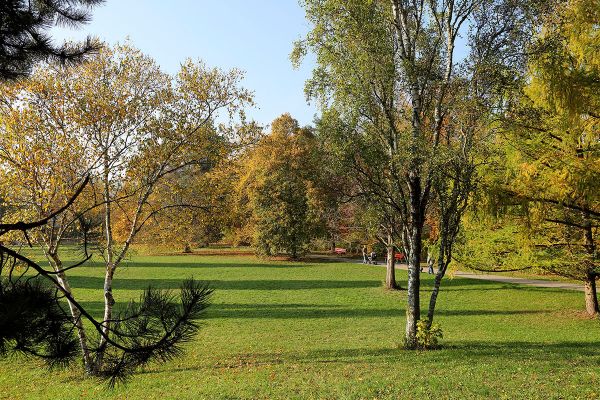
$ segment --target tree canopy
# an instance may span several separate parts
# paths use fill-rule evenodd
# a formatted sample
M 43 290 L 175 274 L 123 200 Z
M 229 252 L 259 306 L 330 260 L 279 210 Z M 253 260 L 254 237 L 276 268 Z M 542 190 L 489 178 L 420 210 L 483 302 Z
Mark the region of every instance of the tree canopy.
M 473 225 L 461 259 L 461 263 L 475 268 L 497 270 L 534 268 L 583 281 L 586 285 L 586 307 L 589 314 L 597 314 L 599 310 L 595 286 L 599 265 L 597 236 L 600 214 L 600 156 L 599 140 L 600 116 L 596 114 L 600 104 L 600 65 L 598 53 L 589 49 L 600 47 L 600 34 L 595 24 L 600 14 L 593 1 L 576 0 L 562 3 L 545 20 L 536 39 L 533 56 L 529 62 L 526 82 L 515 96 L 515 102 L 506 112 L 500 125 L 501 132 L 495 144 L 497 156 L 486 170 L 488 190 L 487 205 L 491 218 L 479 217 Z
M 323 209 L 321 202 L 325 201 L 321 187 L 319 157 L 317 143 L 311 131 L 299 127 L 298 122 L 288 114 L 284 114 L 273 121 L 270 134 L 264 137 L 243 159 L 242 172 L 239 183 L 240 196 L 239 201 L 247 204 L 249 215 L 249 223 L 253 232 L 253 243 L 262 254 L 272 255 L 284 252 L 295 258 L 304 253 L 308 244 L 323 226 L 321 213 Z
M 429 207 L 434 198 L 446 189 L 436 192 L 435 187 L 454 187 L 446 163 L 453 159 L 452 152 L 471 151 L 475 130 L 470 122 L 481 119 L 482 115 L 464 113 L 464 107 L 471 107 L 472 111 L 485 112 L 486 108 L 476 102 L 497 101 L 497 78 L 521 60 L 512 52 L 532 31 L 529 2 L 497 1 L 433 1 L 427 2 L 340 0 L 317 1 L 307 0 L 302 2 L 312 27 L 306 38 L 298 42 L 291 58 L 297 63 L 308 50 L 317 54 L 317 66 L 306 87 L 307 94 L 318 99 L 323 109 L 320 132 L 336 145 L 341 159 L 346 161 L 357 178 L 358 195 L 368 196 L 371 201 L 378 203 L 379 210 L 393 213 L 401 228 L 395 241 L 401 243 L 408 256 L 409 269 L 406 344 L 407 348 L 415 348 L 417 323 L 420 318 L 420 268 L 424 225 Z M 458 37 L 462 35 L 468 37 L 469 56 L 461 61 L 456 57 Z

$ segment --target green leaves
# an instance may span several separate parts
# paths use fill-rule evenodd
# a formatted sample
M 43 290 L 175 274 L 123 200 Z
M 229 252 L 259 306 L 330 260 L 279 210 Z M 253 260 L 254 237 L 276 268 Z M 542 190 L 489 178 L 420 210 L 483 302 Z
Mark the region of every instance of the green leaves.
M 493 215 L 480 219 L 467 235 L 466 245 L 474 247 L 469 251 L 471 263 L 485 269 L 513 269 L 533 267 L 572 278 L 585 280 L 599 272 L 600 262 L 597 237 L 600 212 L 600 150 L 598 146 L 600 121 L 591 111 L 599 107 L 600 57 L 592 49 L 599 36 L 588 12 L 594 1 L 574 0 L 557 4 L 555 12 L 545 18 L 536 38 L 525 84 L 513 100 L 513 105 L 502 118 L 501 132 L 496 141 L 496 162 L 485 170 L 488 190 L 488 204 Z
M 321 203 L 323 198 L 319 179 L 321 175 L 316 141 L 310 132 L 299 128 L 297 121 L 288 114 L 284 114 L 273 122 L 271 135 L 265 137 L 245 157 L 239 187 L 240 201 L 248 201 L 243 206 L 251 216 L 248 222 L 251 227 L 254 244 L 261 253 L 269 255 L 284 252 L 295 258 L 304 252 L 309 241 L 318 231 L 323 222 L 319 214 L 324 208 Z

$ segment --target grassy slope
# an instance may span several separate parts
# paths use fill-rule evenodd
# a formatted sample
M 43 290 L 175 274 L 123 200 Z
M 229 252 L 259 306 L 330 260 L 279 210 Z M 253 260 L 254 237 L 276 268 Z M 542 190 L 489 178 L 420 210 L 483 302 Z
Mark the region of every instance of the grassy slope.
M 0 398 L 76 399 L 81 398 L 165 399 L 266 398 L 432 398 L 596 398 L 600 396 L 597 382 L 600 377 L 600 327 L 598 322 L 580 317 L 583 298 L 581 293 L 460 279 L 445 282 L 439 301 L 438 319 L 445 331 L 444 349 L 439 351 L 411 352 L 395 350 L 403 333 L 405 293 L 382 290 L 383 268 L 356 264 L 268 262 L 251 257 L 201 256 L 139 257 L 117 272 L 116 299 L 138 298 L 139 291 L 151 283 L 160 288 L 176 288 L 183 278 L 191 276 L 212 281 L 217 290 L 205 326 L 194 343 L 188 344 L 186 356 L 162 366 L 149 368 L 134 377 L 128 385 L 111 391 L 93 380 L 83 380 L 78 366 L 69 371 L 49 371 L 38 368 L 37 361 L 16 357 L 0 363 Z M 71 284 L 85 304 L 99 315 L 101 310 L 101 267 L 79 268 L 71 274 Z M 431 283 L 430 277 L 424 274 L 424 305 Z M 405 272 L 399 272 L 399 280 L 405 280 Z

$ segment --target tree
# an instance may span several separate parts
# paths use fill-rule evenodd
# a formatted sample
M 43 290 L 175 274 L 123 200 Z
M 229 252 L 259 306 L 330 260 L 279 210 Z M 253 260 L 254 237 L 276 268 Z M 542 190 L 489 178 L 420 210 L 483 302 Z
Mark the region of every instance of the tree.
M 384 285 L 386 289 L 391 290 L 401 289 L 396 280 L 395 268 L 396 262 L 395 255 L 398 249 L 397 241 L 402 228 L 399 222 L 395 219 L 396 215 L 390 208 L 381 208 L 378 204 L 374 203 L 363 197 L 354 199 L 354 203 L 358 205 L 360 211 L 355 216 L 355 224 L 364 228 L 365 236 L 364 240 L 371 242 L 375 241 L 382 245 L 386 252 L 386 272 Z
M 440 288 L 443 279 L 453 258 L 453 249 L 461 229 L 463 217 L 467 210 L 471 196 L 476 190 L 480 179 L 478 172 L 481 160 L 487 158 L 487 148 L 493 136 L 489 129 L 490 112 L 486 110 L 486 105 L 480 99 L 488 94 L 478 75 L 474 73 L 469 84 L 464 85 L 453 94 L 454 102 L 453 112 L 448 117 L 448 122 L 445 128 L 445 138 L 446 144 L 438 156 L 440 164 L 432 182 L 433 196 L 428 215 L 429 233 L 428 263 L 437 263 L 437 270 L 435 274 L 433 287 L 430 297 L 425 327 L 431 329 Z
M 8 101 L 1 105 L 0 115 L 2 119 L 0 141 L 0 163 L 3 167 L 1 192 L 1 196 L 6 213 L 3 218 L 3 222 L 13 222 L 42 219 L 59 207 L 68 203 L 74 188 L 79 186 L 91 170 L 83 164 L 71 161 L 84 159 L 84 150 L 73 137 L 50 121 L 66 110 L 54 108 L 54 115 L 47 119 L 48 114 L 32 112 L 31 110 L 15 110 L 10 104 L 10 99 L 19 97 L 22 91 L 23 84 L 20 83 L 3 87 L 2 97 Z M 67 234 L 71 236 L 78 221 L 77 215 L 86 205 L 86 187 L 72 203 L 70 207 L 54 217 L 46 224 L 30 231 L 28 235 L 34 243 L 43 243 L 42 249 L 56 272 L 56 279 L 65 290 L 71 292 L 58 251 L 60 244 Z M 70 310 L 82 344 L 87 342 L 80 313 L 73 303 L 69 302 Z M 6 235 L 6 239 L 18 240 L 23 239 L 19 231 Z
M 193 247 L 203 247 L 221 240 L 227 229 L 232 225 L 235 177 L 230 158 L 232 154 L 225 154 L 217 156 L 222 159 L 216 166 L 203 173 L 198 173 L 193 169 L 184 169 L 166 179 L 157 189 L 150 198 L 150 202 L 159 207 L 180 203 L 181 207 L 168 208 L 152 217 L 140 233 L 137 242 L 152 245 L 162 244 L 171 248 L 176 247 L 180 248 L 185 252 L 190 252 Z M 126 234 L 126 229 L 118 229 L 120 238 Z
M 260 253 L 269 255 L 285 252 L 295 259 L 304 252 L 310 240 L 316 235 L 321 221 L 319 213 L 320 207 L 319 203 L 318 176 L 314 154 L 316 150 L 316 142 L 311 132 L 307 129 L 300 129 L 297 122 L 287 113 L 273 121 L 270 135 L 266 136 L 251 150 L 243 164 L 243 171 L 240 181 L 240 200 L 248 203 L 253 235 L 253 242 Z
M 455 57 L 457 38 L 470 27 L 471 44 L 470 49 L 478 55 L 476 64 L 465 69 L 469 75 L 484 68 L 504 47 L 508 36 L 515 42 L 530 26 L 526 20 L 523 2 L 505 1 L 369 1 L 363 0 L 343 1 L 337 0 L 319 1 L 307 0 L 302 2 L 313 28 L 304 40 L 297 43 L 293 56 L 296 62 L 309 50 L 316 52 L 318 65 L 307 85 L 307 94 L 320 99 L 323 115 L 319 130 L 337 144 L 340 156 L 352 166 L 362 194 L 378 204 L 381 210 L 392 209 L 401 225 L 400 240 L 408 256 L 409 273 L 406 336 L 406 348 L 415 348 L 417 323 L 420 318 L 420 269 L 423 229 L 428 207 L 435 195 L 433 185 L 444 162 L 443 153 L 452 148 L 451 132 L 447 128 L 454 109 L 453 91 L 470 80 L 469 76 L 457 78 L 459 64 Z
M 42 283 L 30 280 L 23 282 L 18 278 L 13 279 L 15 269 L 25 263 L 26 270 L 30 264 L 38 269 L 41 275 L 48 280 L 57 283 L 41 267 L 21 254 L 0 245 L 0 271 L 6 271 L 9 277 L 0 281 L 0 300 L 3 310 L 11 310 L 0 315 L 0 353 L 4 354 L 12 345 L 12 349 L 42 357 L 52 364 L 67 362 L 73 358 L 74 351 L 70 318 L 62 311 L 57 294 Z M 90 15 L 79 7 L 91 7 L 102 1 L 34 1 L 9 0 L 0 3 L 0 81 L 11 80 L 28 75 L 31 67 L 41 60 L 51 58 L 66 62 L 77 62 L 84 56 L 96 49 L 97 45 L 89 39 L 82 45 L 71 44 L 58 48 L 52 44 L 50 38 L 44 31 L 58 23 L 77 26 L 87 21 Z M 45 226 L 50 220 L 59 216 L 70 206 L 88 181 L 87 178 L 75 193 L 62 205 L 51 210 L 39 219 L 28 222 L 20 221 L 0 224 L 0 235 L 6 237 L 20 231 L 28 240 L 28 232 L 32 229 Z M 7 215 L 6 203 L 3 209 L 3 220 Z
M 77 221 L 101 217 L 97 243 L 105 262 L 104 319 L 93 326 L 100 331 L 97 344 L 80 333 L 80 343 L 87 372 L 92 374 L 118 377 L 128 374 L 137 366 L 156 358 L 168 359 L 179 351 L 178 344 L 189 339 L 198 327 L 193 321 L 206 306 L 210 290 L 193 282 L 185 283 L 182 293 L 182 306 L 171 305 L 171 296 L 150 289 L 146 291 L 140 305 L 130 307 L 124 316 L 113 315 L 115 300 L 112 294 L 114 273 L 123 261 L 132 243 L 148 221 L 165 210 L 194 206 L 190 204 L 155 202 L 158 190 L 168 190 L 168 180 L 182 170 L 192 170 L 199 174 L 211 168 L 222 153 L 220 149 L 227 137 L 215 127 L 214 120 L 222 109 L 233 117 L 250 99 L 248 93 L 237 86 L 240 76 L 239 72 L 223 73 L 216 69 L 208 69 L 202 63 L 185 62 L 176 80 L 162 73 L 152 60 L 129 46 L 118 46 L 113 49 L 104 49 L 86 64 L 67 69 L 53 66 L 37 71 L 29 81 L 20 83 L 6 103 L 5 113 L 17 115 L 11 121 L 29 121 L 29 113 L 43 126 L 42 132 L 59 132 L 69 138 L 83 154 L 79 164 L 92 175 L 88 204 L 76 214 Z M 18 173 L 33 173 L 6 156 L 6 171 Z M 88 316 L 78 305 L 67 285 L 54 282 L 81 314 Z M 63 273 L 69 268 L 62 268 L 57 250 L 55 256 L 49 258 L 54 274 Z M 21 124 L 8 124 L 3 127 L 8 131 L 27 130 Z M 20 153 L 18 148 L 8 146 L 4 151 Z M 47 186 L 56 190 L 56 180 L 51 180 Z M 117 225 L 125 233 L 118 238 Z M 78 326 L 79 333 L 85 330 L 85 326 Z M 75 312 L 72 319 L 79 320 Z
M 600 12 L 595 1 L 575 0 L 561 3 L 552 15 L 548 15 L 540 26 L 525 82 L 516 95 L 513 103 L 504 116 L 502 126 L 504 134 L 497 142 L 497 162 L 488 175 L 492 196 L 487 199 L 491 215 L 479 217 L 482 223 L 491 225 L 491 229 L 474 220 L 468 243 L 473 249 L 463 251 L 461 261 L 472 267 L 493 271 L 512 269 L 534 268 L 583 281 L 585 286 L 585 303 L 588 314 L 596 316 L 599 312 L 596 288 L 600 265 L 597 236 L 600 220 L 600 158 L 599 137 L 600 117 L 596 112 L 600 106 L 600 56 L 590 49 L 599 47 L 600 37 L 597 27 Z
M 59 47 L 53 44 L 51 38 L 45 31 L 55 25 L 63 25 L 76 27 L 90 20 L 89 8 L 101 4 L 104 0 L 38 0 L 34 1 L 16 0 L 5 0 L 0 5 L 0 78 L 5 79 L 13 79 L 27 76 L 34 65 L 41 61 L 49 59 L 72 63 L 81 60 L 85 55 L 98 49 L 98 44 L 89 38 L 82 44 L 65 44 Z

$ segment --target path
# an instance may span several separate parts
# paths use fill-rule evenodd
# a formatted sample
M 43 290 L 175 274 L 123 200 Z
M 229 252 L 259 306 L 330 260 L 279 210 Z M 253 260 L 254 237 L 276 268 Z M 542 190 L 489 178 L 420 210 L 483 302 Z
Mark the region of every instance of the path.
M 457 271 L 453 274 L 456 277 L 482 280 L 530 286 L 545 288 L 552 288 L 570 290 L 584 291 L 583 285 L 579 284 L 559 281 L 554 281 L 514 277 L 491 274 Z M 362 264 L 362 261 L 358 259 L 339 257 L 320 256 L 319 258 L 325 258 L 329 260 L 337 260 L 343 262 L 358 263 Z M 399 269 L 407 270 L 407 264 L 396 264 L 396 268 Z M 377 265 L 386 267 L 383 261 L 377 263 Z

